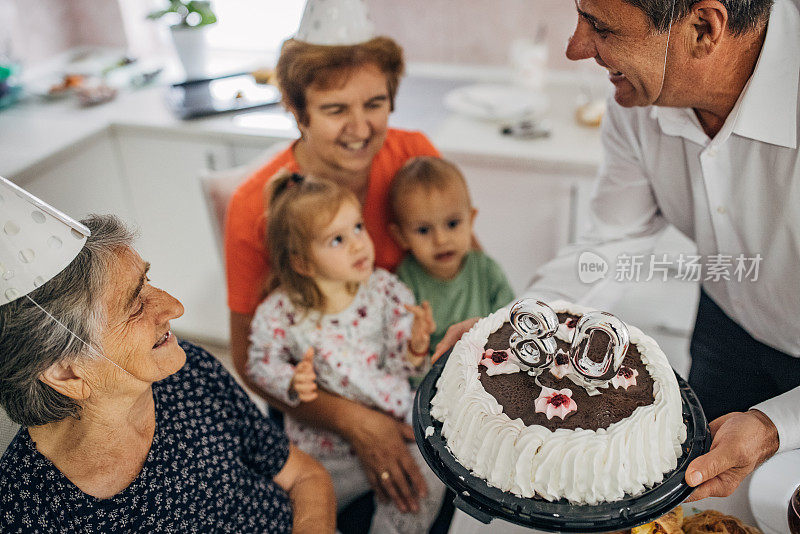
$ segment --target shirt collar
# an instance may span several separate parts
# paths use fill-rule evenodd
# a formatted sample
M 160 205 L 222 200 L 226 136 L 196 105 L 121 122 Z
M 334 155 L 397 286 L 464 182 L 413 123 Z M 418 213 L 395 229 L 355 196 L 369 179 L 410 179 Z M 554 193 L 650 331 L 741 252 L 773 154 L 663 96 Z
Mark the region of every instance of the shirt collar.
M 798 90 L 800 67 L 800 17 L 795 6 L 788 0 L 776 0 L 771 11 L 766 37 L 754 71 L 739 100 L 726 121 L 733 122 L 730 132 L 748 138 L 793 149 L 797 148 Z M 650 113 L 651 118 L 657 119 L 663 132 L 668 135 L 681 135 L 701 144 L 706 144 L 708 139 L 690 108 L 661 108 L 653 106 Z M 687 128 L 689 123 L 696 125 L 700 129 Z
M 777 0 L 773 6 L 764 43 L 756 67 L 743 96 L 741 108 L 733 130 L 738 135 L 794 149 L 797 147 L 798 74 L 800 70 L 800 17 L 795 6 L 788 0 Z

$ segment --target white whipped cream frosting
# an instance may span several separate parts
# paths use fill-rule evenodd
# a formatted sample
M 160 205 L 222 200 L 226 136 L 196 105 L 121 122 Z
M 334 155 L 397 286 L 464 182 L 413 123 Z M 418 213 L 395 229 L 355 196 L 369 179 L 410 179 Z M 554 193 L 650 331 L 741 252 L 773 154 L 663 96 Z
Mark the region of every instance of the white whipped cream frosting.
M 503 308 L 477 323 L 455 346 L 437 383 L 437 393 L 432 400 L 431 415 L 443 423 L 442 433 L 450 450 L 460 463 L 491 485 L 524 497 L 539 496 L 550 501 L 565 498 L 574 503 L 587 504 L 619 500 L 626 494 L 635 496 L 663 480 L 664 474 L 674 469 L 681 454 L 681 444 L 686 440 L 686 429 L 682 419 L 682 404 L 677 381 L 666 357 L 654 340 L 628 324 L 631 343 L 636 345 L 653 380 L 654 404 L 636 408 L 630 417 L 599 430 L 551 430 L 539 425 L 525 426 L 520 419 L 511 420 L 502 410 L 501 406 L 480 384 L 478 366 L 488 337 L 508 320 L 509 308 Z M 595 310 L 561 301 L 550 303 L 554 311 L 582 314 Z

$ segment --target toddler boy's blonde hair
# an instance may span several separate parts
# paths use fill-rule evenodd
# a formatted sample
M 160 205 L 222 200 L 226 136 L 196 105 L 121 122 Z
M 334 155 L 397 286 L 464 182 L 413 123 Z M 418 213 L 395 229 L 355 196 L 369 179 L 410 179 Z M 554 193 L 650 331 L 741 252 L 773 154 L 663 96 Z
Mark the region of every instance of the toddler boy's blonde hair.
M 466 181 L 458 168 L 451 162 L 442 158 L 430 156 L 418 156 L 408 160 L 397 173 L 391 184 L 389 195 L 392 222 L 398 223 L 402 222 L 403 202 L 409 192 L 421 188 L 427 191 L 434 190 L 444 190 L 454 186 L 462 188 L 470 208 L 472 204 Z

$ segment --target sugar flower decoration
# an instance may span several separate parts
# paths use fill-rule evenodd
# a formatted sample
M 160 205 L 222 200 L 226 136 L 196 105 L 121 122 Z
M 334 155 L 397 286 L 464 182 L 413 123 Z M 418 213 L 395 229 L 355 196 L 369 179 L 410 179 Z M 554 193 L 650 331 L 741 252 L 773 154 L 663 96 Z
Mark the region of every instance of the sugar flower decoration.
M 571 370 L 568 354 L 562 350 L 559 350 L 556 354 L 551 368 L 550 369 L 550 373 L 557 378 L 560 379 L 564 378 Z
M 573 318 L 567 318 L 565 322 L 559 324 L 557 332 L 559 337 L 564 341 L 571 342 L 572 338 L 574 334 L 577 323 L 577 319 Z
M 564 420 L 568 414 L 577 410 L 577 405 L 571 397 L 572 391 L 568 388 L 556 390 L 543 386 L 540 395 L 535 401 L 535 411 L 538 413 L 544 413 L 549 421 L 553 416 L 557 416 Z
M 639 374 L 637 370 L 631 368 L 623 365 L 620 368 L 615 376 L 611 380 L 612 385 L 616 388 L 620 388 L 621 387 L 627 390 L 631 386 L 635 386 L 637 382 L 636 378 Z
M 500 350 L 486 349 L 483 355 L 483 360 L 482 358 L 481 363 L 487 367 L 494 365 L 499 365 L 508 360 L 509 356 L 509 352 L 508 349 L 504 350 Z
M 479 363 L 487 368 L 487 375 L 492 376 L 499 374 L 508 374 L 520 371 L 520 367 L 510 360 L 510 349 L 500 350 L 486 349 L 482 359 Z

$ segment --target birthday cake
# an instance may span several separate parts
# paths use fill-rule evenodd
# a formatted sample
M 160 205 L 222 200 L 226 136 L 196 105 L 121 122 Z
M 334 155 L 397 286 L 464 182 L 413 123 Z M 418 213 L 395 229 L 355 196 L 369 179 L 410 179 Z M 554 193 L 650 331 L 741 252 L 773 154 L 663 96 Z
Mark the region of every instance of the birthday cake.
M 663 480 L 665 474 L 676 468 L 686 436 L 679 385 L 664 354 L 653 339 L 610 315 L 559 300 L 543 307 L 553 317 L 549 333 L 543 333 L 529 318 L 513 317 L 523 300 L 512 309 L 504 308 L 479 321 L 455 346 L 436 385 L 437 391 L 431 402 L 431 416 L 442 423 L 441 434 L 456 460 L 490 485 L 519 496 L 590 505 L 635 496 Z M 610 319 L 620 325 L 623 340 L 612 330 L 590 326 Z M 527 321 L 528 331 L 519 330 Z

